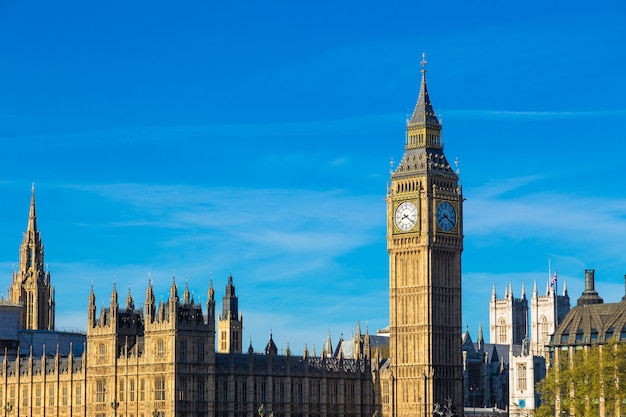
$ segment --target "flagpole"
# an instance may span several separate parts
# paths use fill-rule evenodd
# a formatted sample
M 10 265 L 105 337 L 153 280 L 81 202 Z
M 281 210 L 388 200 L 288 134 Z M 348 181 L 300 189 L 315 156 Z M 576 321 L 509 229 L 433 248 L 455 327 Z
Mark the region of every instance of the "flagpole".
M 555 285 L 554 289 L 555 293 L 555 308 L 556 312 L 555 321 L 555 334 L 556 332 L 556 327 L 557 329 L 559 324 L 558 309 L 558 281 L 557 270 L 555 270 L 554 277 L 554 281 Z

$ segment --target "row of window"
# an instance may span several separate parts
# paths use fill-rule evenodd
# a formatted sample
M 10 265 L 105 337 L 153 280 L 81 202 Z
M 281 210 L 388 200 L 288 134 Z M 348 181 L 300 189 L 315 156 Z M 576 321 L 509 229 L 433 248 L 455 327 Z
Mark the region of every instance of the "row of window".
M 111 400 L 135 402 L 135 379 L 128 379 L 128 399 L 126 396 L 126 385 L 124 380 L 120 381 L 119 385 L 118 398 L 108 398 Z M 154 380 L 154 401 L 164 401 L 166 398 L 166 386 L 165 377 L 156 377 Z M 97 379 L 95 384 L 96 400 L 97 403 L 107 403 L 107 380 L 103 378 Z M 139 381 L 139 394 L 138 401 L 146 401 L 146 380 L 142 377 Z
M 573 343 L 579 344 L 584 343 L 599 343 L 599 333 L 596 328 L 592 328 L 590 334 L 585 334 L 583 330 L 579 329 L 574 335 L 574 339 L 570 339 L 569 331 L 565 331 L 561 336 L 561 344 L 565 345 Z M 604 336 L 604 341 L 608 341 L 612 338 L 616 337 L 615 331 L 613 327 L 610 327 L 606 332 Z M 626 327 L 623 327 L 619 335 L 619 341 L 626 341 Z
M 204 341 L 200 339 L 196 341 L 192 354 L 195 354 L 195 359 L 197 363 L 204 363 L 204 356 L 205 352 L 204 347 Z M 155 344 L 154 355 L 156 359 L 164 359 L 166 355 L 166 342 L 162 339 L 157 339 Z M 104 343 L 99 343 L 97 350 L 97 363 L 107 363 L 107 345 Z M 188 345 L 187 340 L 181 340 L 179 353 L 181 362 L 187 362 L 188 358 Z
M 31 391 L 31 386 L 22 386 L 21 396 L 20 394 L 21 407 L 27 407 L 31 406 L 31 400 L 33 406 L 38 407 L 44 406 L 44 396 L 43 398 L 44 384 L 34 384 Z M 71 402 L 69 383 L 62 383 L 59 389 L 61 398 L 57 398 L 56 385 L 52 386 L 48 386 L 48 390 L 46 400 L 48 406 L 69 406 Z M 79 406 L 83 405 L 83 394 L 82 385 L 76 385 L 73 401 L 75 406 Z M 7 391 L 7 402 L 10 404 L 16 404 L 16 387 L 10 387 Z M 2 386 L 0 388 L 0 398 L 3 398 Z

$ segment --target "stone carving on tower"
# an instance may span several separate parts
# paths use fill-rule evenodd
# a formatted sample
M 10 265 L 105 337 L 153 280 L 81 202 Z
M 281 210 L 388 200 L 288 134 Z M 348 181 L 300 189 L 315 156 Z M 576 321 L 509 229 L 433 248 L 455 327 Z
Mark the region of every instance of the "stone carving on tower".
M 20 319 L 20 328 L 35 330 L 54 330 L 55 309 L 54 290 L 51 284 L 49 271 L 44 271 L 44 249 L 38 229 L 35 204 L 34 184 L 32 190 L 28 222 L 20 249 L 20 255 L 19 270 L 13 272 L 10 290 L 10 301 L 23 306 Z
M 426 61 L 422 59 L 421 86 L 417 104 L 406 126 L 406 138 L 404 156 L 392 174 L 387 196 L 387 235 L 390 275 L 390 337 L 391 409 L 383 407 L 383 415 L 397 417 L 432 416 L 436 406 L 445 404 L 447 410 L 463 410 L 461 324 L 461 255 L 463 248 L 463 198 L 458 175 L 451 167 L 446 158 L 441 133 L 442 127 L 433 109 L 426 85 Z

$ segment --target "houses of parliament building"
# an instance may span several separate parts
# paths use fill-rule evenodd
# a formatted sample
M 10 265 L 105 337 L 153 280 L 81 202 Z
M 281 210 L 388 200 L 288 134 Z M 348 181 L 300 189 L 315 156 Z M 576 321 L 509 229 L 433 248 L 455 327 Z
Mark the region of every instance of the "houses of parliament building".
M 55 298 L 50 273 L 44 269 L 44 249 L 37 224 L 34 188 L 31 199 L 27 229 L 20 250 L 19 270 L 14 271 L 7 299 L 0 302 L 0 345 L 4 349 L 0 372 L 0 405 L 6 416 L 56 416 L 195 417 L 206 416 L 231 417 L 354 417 L 361 416 L 408 417 L 433 415 L 433 409 L 445 416 L 463 415 L 463 372 L 461 330 L 461 254 L 463 247 L 463 198 L 458 176 L 444 156 L 440 122 L 434 112 L 426 86 L 425 63 L 423 59 L 420 93 L 412 116 L 407 122 L 403 158 L 392 175 L 386 197 L 390 311 L 388 337 L 372 335 L 358 327 L 354 339 L 341 341 L 333 350 L 330 339 L 319 356 L 305 348 L 302 356 L 292 355 L 288 345 L 280 356 L 271 335 L 262 353 L 242 345 L 243 322 L 232 276 L 228 277 L 220 311 L 216 311 L 216 296 L 212 281 L 208 283 L 206 303 L 196 302 L 186 286 L 181 292 L 173 277 L 167 301 L 157 302 L 150 281 L 138 307 L 130 291 L 120 297 L 114 283 L 107 306 L 97 310 L 94 290 L 89 291 L 86 335 L 55 331 Z M 374 337 L 382 340 L 374 348 Z

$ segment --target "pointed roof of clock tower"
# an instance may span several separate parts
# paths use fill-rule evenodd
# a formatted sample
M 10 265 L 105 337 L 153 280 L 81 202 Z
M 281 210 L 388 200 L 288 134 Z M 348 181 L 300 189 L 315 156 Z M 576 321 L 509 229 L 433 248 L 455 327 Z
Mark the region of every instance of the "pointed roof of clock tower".
M 423 53 L 421 63 L 422 67 L 421 72 L 422 75 L 421 80 L 421 84 L 417 102 L 412 115 L 408 123 L 411 125 L 418 124 L 422 124 L 440 126 L 439 122 L 434 111 L 428 92 L 426 80 L 426 66 L 427 62 L 425 59 L 425 53 Z
M 406 128 L 405 151 L 402 159 L 392 174 L 392 178 L 399 178 L 408 176 L 428 174 L 440 175 L 458 181 L 458 176 L 449 164 L 443 151 L 443 142 L 441 134 L 442 127 L 435 113 L 430 99 L 426 82 L 426 65 L 425 54 L 422 54 L 421 85 L 418 99 L 411 118 L 407 122 Z

